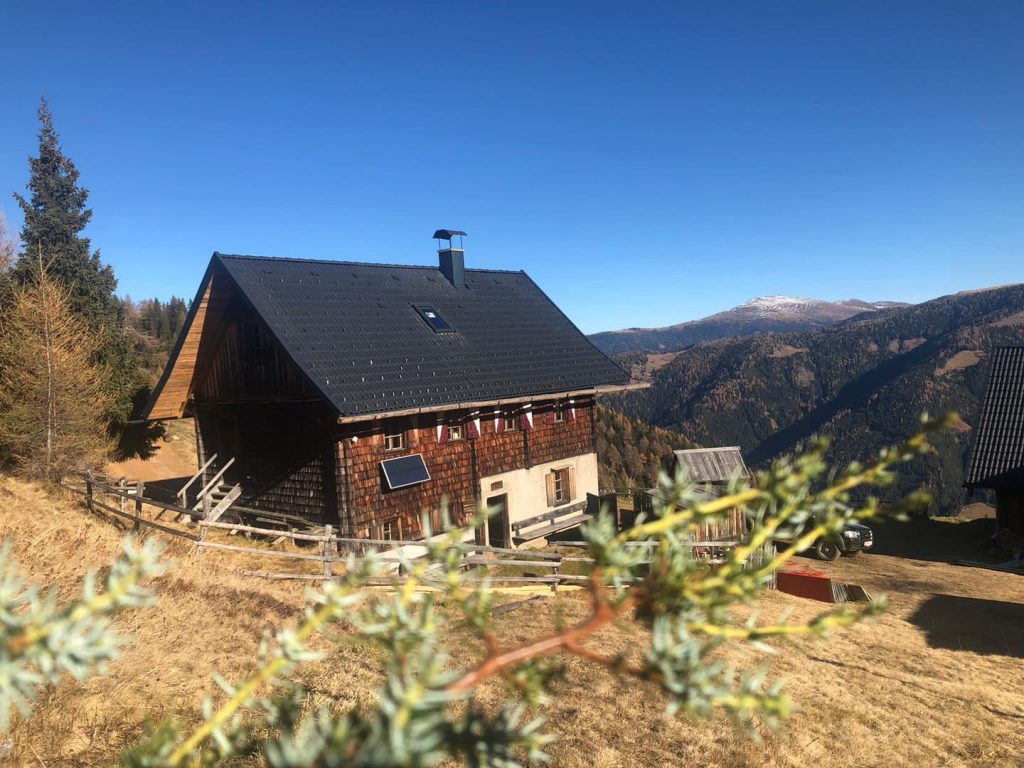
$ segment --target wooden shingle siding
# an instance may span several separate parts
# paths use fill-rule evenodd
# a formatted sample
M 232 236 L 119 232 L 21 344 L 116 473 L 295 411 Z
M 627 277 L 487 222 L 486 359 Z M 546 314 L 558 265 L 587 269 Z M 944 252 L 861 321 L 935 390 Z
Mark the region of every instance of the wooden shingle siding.
M 589 453 L 593 451 L 592 431 L 589 415 L 590 411 L 589 407 L 581 408 L 577 407 L 576 419 L 572 421 L 550 423 L 547 414 L 552 411 L 549 406 L 537 411 L 534 420 L 534 428 L 530 432 L 530 457 L 532 465 L 542 464 L 573 456 Z
M 438 509 L 446 497 L 453 513 L 475 499 L 471 472 L 473 441 L 465 439 L 443 443 L 438 441 L 436 423 L 421 424 L 414 419 L 384 421 L 385 426 L 350 432 L 341 438 L 346 444 L 338 448 L 348 456 L 346 481 L 351 493 L 351 525 L 356 536 L 373 537 L 372 528 L 399 517 L 403 539 L 416 538 L 421 534 L 421 511 Z M 417 453 L 422 454 L 431 478 L 425 483 L 396 490 L 387 490 L 382 480 L 380 462 L 386 459 Z M 402 430 L 405 435 L 405 448 L 398 451 L 386 451 L 384 441 L 384 430 L 388 432 Z
M 222 465 L 230 458 L 236 459 L 225 478 L 228 483 L 241 483 L 243 494 L 237 504 L 244 507 L 300 516 L 314 523 L 337 523 L 337 486 L 333 432 L 330 411 L 319 405 L 297 403 L 263 404 L 197 405 L 196 414 L 207 455 L 218 454 L 218 464 Z
M 351 501 L 349 532 L 355 536 L 374 537 L 373 531 L 385 522 L 399 518 L 403 539 L 414 539 L 421 536 L 421 510 L 438 510 L 447 497 L 450 513 L 457 523 L 463 522 L 464 510 L 473 509 L 480 503 L 478 491 L 480 478 L 526 468 L 528 454 L 534 464 L 553 461 L 593 452 L 593 429 L 590 414 L 591 404 L 577 405 L 576 420 L 550 423 L 541 407 L 535 412 L 532 429 L 496 432 L 493 414 L 481 414 L 480 437 L 444 442 L 438 440 L 436 418 L 426 417 L 379 421 L 343 432 L 336 453 L 339 476 L 339 498 Z M 393 491 L 386 489 L 381 477 L 380 461 L 414 453 L 421 453 L 432 478 L 425 483 Z M 405 448 L 400 451 L 386 451 L 383 434 L 399 429 L 405 432 Z M 469 418 L 469 414 L 447 417 L 461 421 Z
M 284 351 L 271 335 L 265 324 L 237 300 L 227 313 L 221 339 L 216 351 L 212 356 L 196 389 L 196 399 L 205 402 L 227 401 L 232 402 L 266 400 L 314 400 L 318 397 L 305 378 L 291 362 Z

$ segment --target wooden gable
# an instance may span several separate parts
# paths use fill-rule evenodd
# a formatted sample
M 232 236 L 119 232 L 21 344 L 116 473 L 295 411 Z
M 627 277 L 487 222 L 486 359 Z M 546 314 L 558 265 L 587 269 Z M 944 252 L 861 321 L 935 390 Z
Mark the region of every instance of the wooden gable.
M 150 420 L 183 418 L 193 395 L 211 401 L 236 402 L 266 399 L 312 400 L 320 398 L 307 378 L 292 362 L 266 325 L 247 304 L 231 277 L 214 262 L 207 271 L 170 359 L 143 417 Z M 246 338 L 251 333 L 262 339 L 265 352 L 256 359 L 247 357 Z

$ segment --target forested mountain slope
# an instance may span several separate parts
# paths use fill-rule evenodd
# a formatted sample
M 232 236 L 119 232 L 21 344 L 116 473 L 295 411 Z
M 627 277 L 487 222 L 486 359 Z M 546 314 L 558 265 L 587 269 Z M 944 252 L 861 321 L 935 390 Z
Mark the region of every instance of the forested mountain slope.
M 834 456 L 841 461 L 868 457 L 883 446 L 911 434 L 922 411 L 936 414 L 956 409 L 966 421 L 960 432 L 937 437 L 935 453 L 905 469 L 898 491 L 928 485 L 943 508 L 949 509 L 961 501 L 963 468 L 987 375 L 986 356 L 993 345 L 1024 344 L 1024 284 L 951 295 L 920 304 L 859 317 L 818 331 L 742 337 L 700 344 L 680 352 L 665 366 L 653 372 L 651 389 L 606 400 L 615 408 L 660 427 L 671 429 L 702 446 L 740 444 L 751 464 L 757 465 L 791 449 L 816 432 L 834 434 Z
M 596 410 L 595 437 L 599 461 L 600 485 L 602 489 L 649 488 L 654 486 L 663 463 L 674 450 L 695 447 L 693 443 L 678 433 L 656 427 L 599 405 Z

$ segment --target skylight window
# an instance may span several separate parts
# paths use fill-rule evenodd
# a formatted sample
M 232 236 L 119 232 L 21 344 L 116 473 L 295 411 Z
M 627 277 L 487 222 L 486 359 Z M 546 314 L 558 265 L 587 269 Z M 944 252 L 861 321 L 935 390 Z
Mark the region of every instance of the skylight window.
M 430 306 L 415 306 L 417 311 L 434 332 L 439 333 L 452 332 L 451 326 Z

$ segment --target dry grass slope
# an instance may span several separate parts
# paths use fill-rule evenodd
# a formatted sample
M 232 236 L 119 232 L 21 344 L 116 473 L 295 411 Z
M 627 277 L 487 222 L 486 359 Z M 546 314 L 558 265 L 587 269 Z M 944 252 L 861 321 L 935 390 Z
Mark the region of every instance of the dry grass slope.
M 889 591 L 893 607 L 878 623 L 858 627 L 827 642 L 803 641 L 782 647 L 777 655 L 734 658 L 736 664 L 767 664 L 772 674 L 784 677 L 801 709 L 782 735 L 755 742 L 734 731 L 728 722 L 698 723 L 663 716 L 660 698 L 647 688 L 594 671 L 573 658 L 549 713 L 559 740 L 552 748 L 553 765 L 569 768 L 627 766 L 698 766 L 716 768 L 792 766 L 1020 766 L 1024 752 L 1024 676 L 1020 673 L 1024 650 L 1024 578 L 1008 574 L 957 568 L 929 558 L 946 556 L 989 521 L 980 520 L 960 525 L 920 525 L 909 532 L 883 531 L 881 537 L 905 556 L 871 555 L 826 566 L 874 592 Z M 106 764 L 140 735 L 146 718 L 177 714 L 190 719 L 204 696 L 213 692 L 211 669 L 237 679 L 251 670 L 261 632 L 298 620 L 303 587 L 249 579 L 229 573 L 230 556 L 192 557 L 181 541 L 169 545 L 177 564 L 155 583 L 159 606 L 122 615 L 116 625 L 135 639 L 107 676 L 45 692 L 31 721 L 15 723 L 13 765 L 77 766 Z M 0 477 L 0 535 L 13 538 L 18 559 L 36 579 L 70 597 L 87 569 L 109 561 L 117 551 L 122 533 L 70 503 L 48 497 L 33 486 Z M 380 656 L 363 645 L 341 642 L 322 663 L 307 666 L 301 675 L 316 702 L 344 708 L 369 704 L 379 678 Z M 586 610 L 577 595 L 561 592 L 557 597 L 525 606 L 498 619 L 509 645 L 535 635 L 553 622 L 571 621 Z M 813 615 L 821 605 L 773 593 L 758 608 L 766 621 L 791 606 L 799 619 Z M 602 634 L 593 645 L 609 652 L 637 646 L 639 628 L 626 622 Z M 468 656 L 473 651 L 455 637 L 452 645 Z

